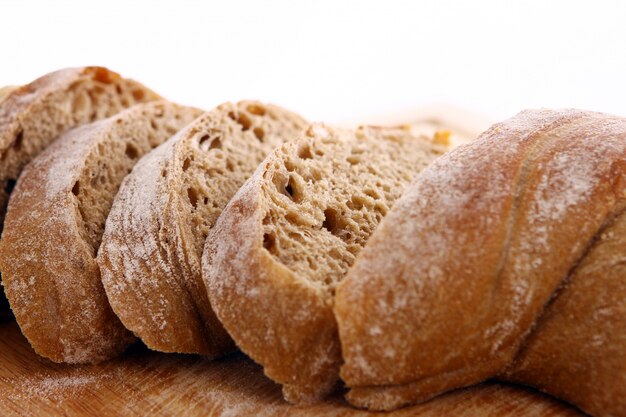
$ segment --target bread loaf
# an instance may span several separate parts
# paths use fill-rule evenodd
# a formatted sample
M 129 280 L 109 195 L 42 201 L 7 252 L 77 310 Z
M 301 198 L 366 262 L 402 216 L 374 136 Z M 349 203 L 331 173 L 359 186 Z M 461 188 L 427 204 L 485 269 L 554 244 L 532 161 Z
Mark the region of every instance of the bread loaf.
M 430 398 L 440 393 L 494 377 L 529 384 L 572 403 L 594 416 L 626 416 L 626 282 L 625 278 L 626 202 L 626 118 L 576 110 L 523 112 L 504 123 L 496 124 L 474 142 L 451 151 L 421 173 L 378 228 L 344 281 L 338 285 L 335 306 L 344 361 L 340 375 L 351 389 L 347 397 L 352 404 L 383 411 Z
M 6 293 L 22 331 L 38 354 L 57 362 L 92 363 L 107 359 L 119 353 L 134 339 L 111 311 L 101 283 L 96 257 L 108 212 L 122 180 L 141 156 L 164 141 L 201 114 L 200 110 L 160 101 L 137 105 L 110 118 L 74 129 L 65 134 L 31 162 L 24 170 L 11 197 L 0 247 L 0 260 Z
M 227 103 L 205 114 L 177 135 L 142 159 L 123 184 L 109 216 L 98 260 L 103 273 L 102 278 L 111 306 L 126 327 L 139 336 L 149 348 L 166 352 L 199 353 L 213 357 L 233 350 L 233 344 L 212 311 L 202 282 L 200 260 L 206 235 L 228 201 L 270 151 L 284 141 L 297 135 L 307 124 L 300 116 L 273 105 L 246 101 L 235 104 Z
M 335 386 L 341 361 L 337 331 L 332 309 L 334 291 L 370 235 L 415 174 L 429 164 L 441 151 L 429 138 L 412 136 L 406 129 L 394 128 L 362 127 L 355 131 L 333 129 L 322 125 L 312 125 L 302 137 L 275 150 L 231 200 L 207 238 L 203 261 L 203 274 L 211 303 L 218 317 L 240 348 L 264 367 L 266 375 L 283 385 L 283 393 L 288 400 L 295 403 L 311 402 L 319 399 Z

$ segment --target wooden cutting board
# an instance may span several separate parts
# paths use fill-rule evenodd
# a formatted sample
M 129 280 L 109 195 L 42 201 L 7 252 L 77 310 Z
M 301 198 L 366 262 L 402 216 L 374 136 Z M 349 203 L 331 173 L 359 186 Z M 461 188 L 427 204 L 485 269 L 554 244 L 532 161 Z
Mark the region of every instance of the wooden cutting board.
M 198 356 L 154 353 L 139 345 L 135 346 L 120 358 L 99 365 L 77 366 L 55 364 L 37 356 L 21 334 L 15 321 L 0 323 L 0 416 L 217 416 L 226 417 L 249 416 L 305 417 L 326 416 L 331 417 L 416 416 L 420 417 L 451 416 L 581 416 L 577 409 L 530 389 L 492 382 L 447 394 L 424 404 L 407 408 L 391 413 L 371 413 L 351 408 L 338 396 L 322 404 L 304 407 L 296 407 L 283 402 L 279 386 L 264 377 L 261 368 L 239 353 L 217 361 L 210 361 Z

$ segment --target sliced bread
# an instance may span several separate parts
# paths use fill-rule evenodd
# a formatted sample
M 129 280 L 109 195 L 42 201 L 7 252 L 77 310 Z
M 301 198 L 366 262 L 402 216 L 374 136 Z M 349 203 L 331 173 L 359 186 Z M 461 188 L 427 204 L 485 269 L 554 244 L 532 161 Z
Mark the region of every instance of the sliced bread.
M 136 105 L 110 118 L 74 129 L 63 135 L 30 163 L 23 171 L 11 196 L 2 239 L 0 243 L 0 260 L 6 293 L 21 330 L 38 353 L 56 362 L 91 363 L 107 359 L 119 353 L 134 339 L 112 312 L 101 283 L 99 269 L 95 259 L 109 210 L 122 180 L 141 156 L 163 142 L 202 113 L 199 109 L 180 106 L 163 101 Z
M 322 125 L 312 125 L 302 137 L 275 150 L 263 163 L 229 203 L 208 236 L 203 257 L 203 275 L 210 300 L 216 314 L 239 347 L 264 367 L 266 375 L 282 385 L 285 398 L 294 403 L 314 402 L 328 393 L 337 382 L 341 356 L 336 324 L 333 314 L 334 288 L 343 278 L 370 235 L 413 177 L 444 150 L 427 137 L 412 135 L 408 129 L 396 128 L 362 127 L 355 131 L 333 129 Z
M 297 136 L 308 124 L 300 116 L 275 106 L 253 102 L 225 103 L 209 112 L 141 160 L 124 182 L 116 199 L 108 219 L 98 259 L 102 273 L 102 279 L 112 308 L 127 328 L 140 337 L 147 346 L 158 351 L 192 353 L 216 356 L 232 350 L 234 345 L 212 311 L 201 277 L 201 256 L 205 238 L 225 205 L 268 153 L 286 140 Z
M 23 167 L 62 133 L 74 127 L 111 116 L 123 109 L 138 103 L 159 99 L 158 95 L 135 81 L 123 78 L 118 74 L 102 67 L 83 67 L 63 69 L 46 75 L 27 85 L 12 90 L 5 99 L 0 102 L 0 226 L 3 221 L 9 196 Z
M 102 67 L 83 67 L 62 69 L 48 74 L 24 86 L 3 88 L 4 99 L 0 99 L 0 236 L 10 194 L 23 167 L 62 133 L 76 126 L 111 116 L 123 109 L 138 103 L 155 100 L 160 98 L 157 94 L 135 81 L 123 78 L 118 74 Z M 8 304 L 4 292 L 0 292 L 0 315 L 4 316 L 8 309 Z

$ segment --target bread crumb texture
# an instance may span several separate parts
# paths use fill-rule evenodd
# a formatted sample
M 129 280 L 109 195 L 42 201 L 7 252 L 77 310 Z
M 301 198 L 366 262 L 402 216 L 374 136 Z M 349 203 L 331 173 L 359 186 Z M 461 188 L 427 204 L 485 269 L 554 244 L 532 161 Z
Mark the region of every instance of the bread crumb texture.
M 362 127 L 355 131 L 335 129 L 316 123 L 299 139 L 286 144 L 272 152 L 232 200 L 207 238 L 204 261 L 204 275 L 212 305 L 228 331 L 241 348 L 263 366 L 266 374 L 282 385 L 286 398 L 293 402 L 309 402 L 319 399 L 336 384 L 340 360 L 339 345 L 332 310 L 334 289 L 342 279 L 371 234 L 413 177 L 443 151 L 430 137 L 414 136 L 405 128 Z
M 201 276 L 201 255 L 206 237 L 225 205 L 271 150 L 301 133 L 308 124 L 303 118 L 277 106 L 251 101 L 243 101 L 236 104 L 226 103 L 201 116 L 192 124 L 141 160 L 123 184 L 108 219 L 99 261 L 102 269 L 102 277 L 111 305 L 124 324 L 153 349 L 168 352 L 199 353 L 210 356 L 220 355 L 233 350 L 233 343 L 212 311 Z

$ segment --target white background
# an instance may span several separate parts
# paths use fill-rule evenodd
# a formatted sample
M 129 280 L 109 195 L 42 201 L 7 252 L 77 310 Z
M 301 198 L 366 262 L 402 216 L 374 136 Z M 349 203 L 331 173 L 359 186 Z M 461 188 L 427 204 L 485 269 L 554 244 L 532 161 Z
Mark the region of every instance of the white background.
M 139 80 L 172 100 L 209 109 L 223 101 L 253 98 L 282 104 L 313 120 L 338 121 L 403 110 L 435 103 L 447 103 L 471 109 L 493 119 L 505 118 L 526 107 L 577 107 L 626 115 L 626 7 L 619 1 L 326 1 L 203 1 L 146 2 L 132 1 L 0 1 L 0 84 L 22 84 L 56 68 L 94 64 L 103 65 Z

